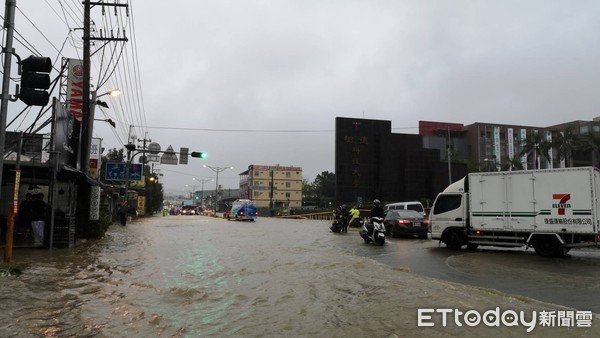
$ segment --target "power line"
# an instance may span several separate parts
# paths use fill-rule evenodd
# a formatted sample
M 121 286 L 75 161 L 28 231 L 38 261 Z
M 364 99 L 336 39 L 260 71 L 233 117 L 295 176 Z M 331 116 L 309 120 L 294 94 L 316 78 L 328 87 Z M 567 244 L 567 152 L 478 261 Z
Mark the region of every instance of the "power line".
M 203 131 L 210 132 L 236 132 L 259 133 L 329 133 L 336 131 L 332 129 L 319 130 L 303 129 L 296 129 L 298 130 L 290 129 L 228 129 L 206 128 L 177 127 L 159 126 L 147 126 L 146 128 L 150 129 L 173 130 Z M 419 129 L 419 127 L 399 127 L 390 129 L 394 130 L 398 130 Z
M 213 132 L 234 132 L 267 133 L 326 133 L 335 132 L 335 130 L 289 130 L 291 129 L 283 130 L 279 130 L 273 129 L 274 130 L 263 129 L 258 129 L 254 130 L 248 129 L 224 129 L 202 128 L 178 127 L 152 126 L 146 126 L 146 128 L 151 129 L 174 130 L 204 131 Z

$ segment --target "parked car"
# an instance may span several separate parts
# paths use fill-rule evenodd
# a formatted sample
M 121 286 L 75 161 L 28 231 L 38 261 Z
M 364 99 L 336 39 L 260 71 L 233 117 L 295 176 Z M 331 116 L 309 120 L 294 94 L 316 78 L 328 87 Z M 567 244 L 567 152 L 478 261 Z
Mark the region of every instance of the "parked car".
M 386 233 L 391 237 L 397 237 L 403 235 L 417 235 L 421 238 L 427 238 L 429 221 L 422 215 L 424 213 L 413 210 L 387 210 L 384 220 L 384 225 L 386 229 Z

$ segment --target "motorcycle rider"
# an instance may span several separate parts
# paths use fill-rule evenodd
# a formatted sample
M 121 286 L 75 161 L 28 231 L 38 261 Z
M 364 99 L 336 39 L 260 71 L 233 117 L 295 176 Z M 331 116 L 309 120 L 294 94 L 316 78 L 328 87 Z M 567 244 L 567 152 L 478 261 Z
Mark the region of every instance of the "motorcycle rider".
M 349 226 L 353 226 L 354 222 L 360 218 L 360 212 L 354 205 L 350 210 L 350 215 L 351 217 L 349 222 Z
M 339 222 L 340 220 L 342 228 L 341 232 L 347 232 L 348 223 L 348 219 L 349 213 L 347 207 L 344 203 L 341 203 L 335 210 L 334 212 L 336 216 L 336 218 L 339 217 Z
M 372 208 L 370 211 L 370 220 L 374 217 L 379 217 L 383 219 L 384 217 L 384 211 L 380 204 L 380 200 L 378 199 L 374 199 Z M 367 225 L 368 235 L 372 235 L 374 227 L 371 220 Z

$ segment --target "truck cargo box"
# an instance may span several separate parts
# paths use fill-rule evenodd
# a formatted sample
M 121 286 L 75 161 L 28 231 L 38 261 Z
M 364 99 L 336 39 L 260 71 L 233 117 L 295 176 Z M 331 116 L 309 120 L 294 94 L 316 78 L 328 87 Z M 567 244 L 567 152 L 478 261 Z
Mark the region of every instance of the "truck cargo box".
M 600 173 L 597 168 L 585 167 L 548 170 L 474 173 L 468 175 L 469 202 L 470 208 L 469 213 L 472 230 L 568 233 L 596 233 L 598 229 L 598 188 L 600 184 Z

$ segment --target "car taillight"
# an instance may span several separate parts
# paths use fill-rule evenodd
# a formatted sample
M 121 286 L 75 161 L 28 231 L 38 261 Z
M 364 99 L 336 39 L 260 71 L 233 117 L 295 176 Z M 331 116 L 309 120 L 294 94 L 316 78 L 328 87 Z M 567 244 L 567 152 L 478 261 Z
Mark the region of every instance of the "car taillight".
M 398 220 L 398 224 L 410 224 L 411 222 L 407 220 Z
M 426 220 L 422 222 L 423 225 L 427 225 L 428 226 L 430 222 L 428 221 L 430 220 Z
M 244 214 L 244 212 L 242 211 L 240 211 L 240 215 L 243 216 Z

